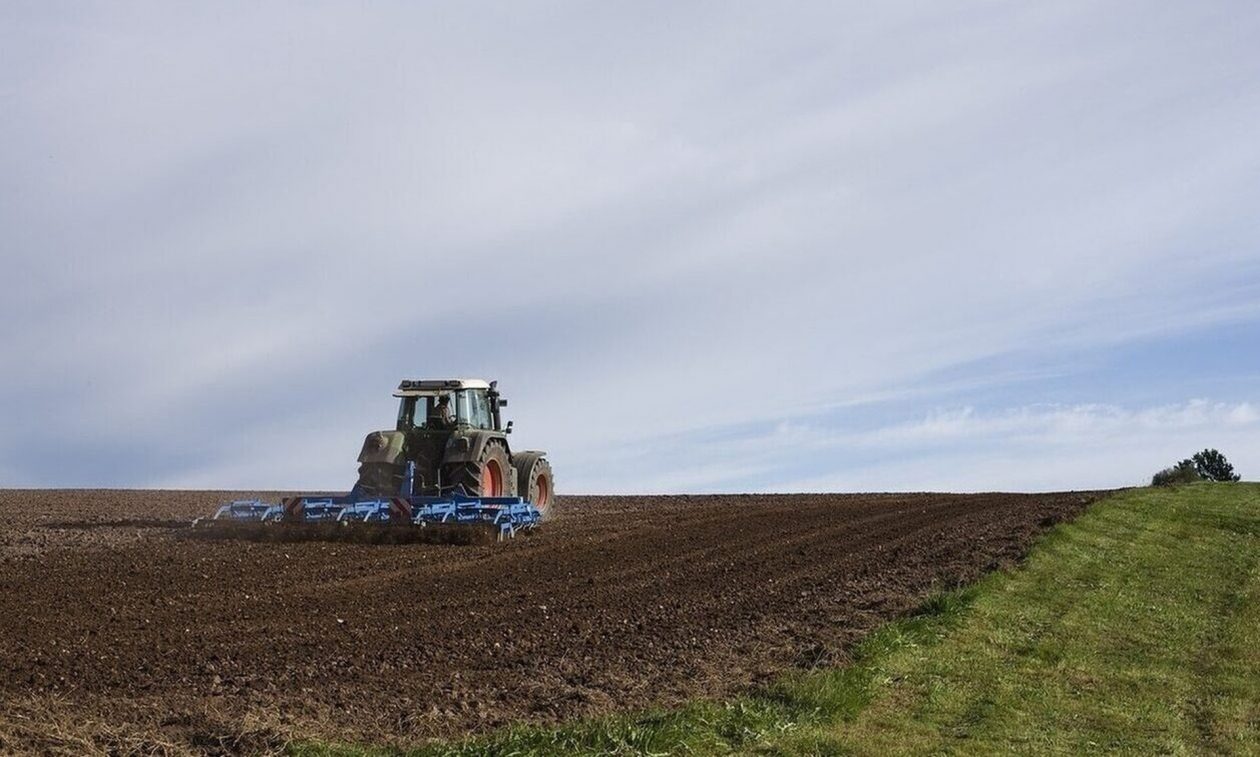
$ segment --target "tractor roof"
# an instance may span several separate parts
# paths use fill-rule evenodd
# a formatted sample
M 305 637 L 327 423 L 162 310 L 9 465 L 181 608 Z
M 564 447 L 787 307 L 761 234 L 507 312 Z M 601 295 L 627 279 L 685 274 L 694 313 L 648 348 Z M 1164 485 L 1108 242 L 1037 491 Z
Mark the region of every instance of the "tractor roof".
M 403 380 L 393 395 L 397 397 L 416 396 L 425 396 L 462 389 L 490 389 L 490 383 L 484 380 L 463 378 L 464 379 L 437 379 L 415 380 Z

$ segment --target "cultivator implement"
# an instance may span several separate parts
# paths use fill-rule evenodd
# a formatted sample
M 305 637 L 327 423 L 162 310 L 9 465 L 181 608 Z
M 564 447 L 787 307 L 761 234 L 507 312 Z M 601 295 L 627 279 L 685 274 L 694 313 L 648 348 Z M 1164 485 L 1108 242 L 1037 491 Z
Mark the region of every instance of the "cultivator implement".
M 541 513 L 534 505 L 520 497 L 433 496 L 361 497 L 356 490 L 344 495 L 290 497 L 273 504 L 257 500 L 239 500 L 221 506 L 211 517 L 194 520 L 191 534 L 205 538 L 236 538 L 267 541 L 329 540 L 377 543 L 431 542 L 466 544 L 502 541 L 533 530 L 541 522 Z

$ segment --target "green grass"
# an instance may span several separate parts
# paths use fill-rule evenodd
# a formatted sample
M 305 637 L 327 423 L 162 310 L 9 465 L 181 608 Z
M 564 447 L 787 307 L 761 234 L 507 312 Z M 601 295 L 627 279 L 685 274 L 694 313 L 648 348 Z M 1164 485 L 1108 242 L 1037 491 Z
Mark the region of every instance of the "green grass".
M 861 644 L 850 667 L 790 674 L 768 689 L 727 703 L 697 702 L 683 709 L 579 722 L 559 728 L 519 727 L 481 738 L 418 749 L 413 755 L 696 754 L 1072 753 L 1091 752 L 1260 754 L 1260 484 L 1198 484 L 1175 489 L 1140 489 L 1117 494 L 1044 538 L 1020 570 L 992 575 L 967 588 L 931 599 L 916 615 L 888 625 Z M 297 755 L 391 755 L 385 748 L 307 744 L 291 749 Z

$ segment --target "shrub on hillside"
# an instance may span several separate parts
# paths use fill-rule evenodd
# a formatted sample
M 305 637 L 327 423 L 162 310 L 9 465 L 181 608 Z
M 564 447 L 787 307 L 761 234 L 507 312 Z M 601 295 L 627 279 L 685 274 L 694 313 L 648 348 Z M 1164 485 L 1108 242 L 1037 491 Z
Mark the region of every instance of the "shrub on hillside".
M 1153 475 L 1151 483 L 1152 486 L 1169 486 L 1195 482 L 1203 479 L 1198 471 L 1193 460 L 1186 459 L 1171 467 L 1166 468 Z
M 1240 480 L 1240 476 L 1234 472 L 1233 466 L 1227 460 L 1224 455 L 1215 449 L 1205 449 L 1193 456 L 1193 464 L 1198 475 L 1204 479 L 1212 481 L 1234 482 Z

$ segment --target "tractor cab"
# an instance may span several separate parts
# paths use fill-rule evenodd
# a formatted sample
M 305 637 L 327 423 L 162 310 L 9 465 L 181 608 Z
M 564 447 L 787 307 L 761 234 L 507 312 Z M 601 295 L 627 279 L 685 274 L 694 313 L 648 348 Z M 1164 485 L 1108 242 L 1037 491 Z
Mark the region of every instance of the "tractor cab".
M 496 390 L 496 383 L 477 379 L 445 379 L 441 380 L 403 380 L 394 394 L 400 401 L 396 430 L 404 432 L 417 431 L 442 432 L 463 429 L 501 431 L 500 407 L 507 405 Z

